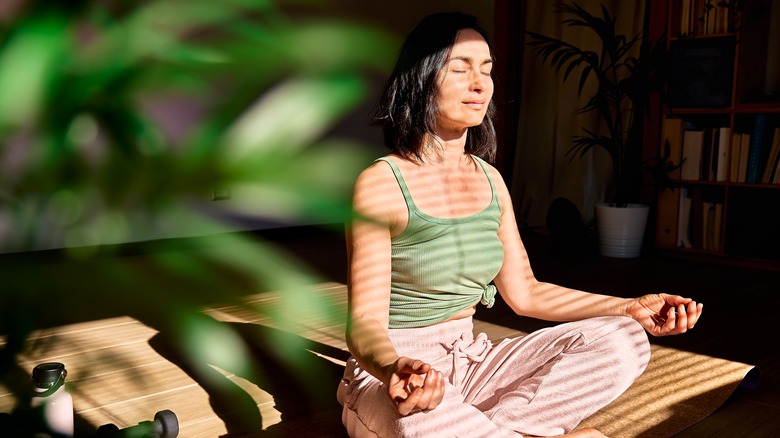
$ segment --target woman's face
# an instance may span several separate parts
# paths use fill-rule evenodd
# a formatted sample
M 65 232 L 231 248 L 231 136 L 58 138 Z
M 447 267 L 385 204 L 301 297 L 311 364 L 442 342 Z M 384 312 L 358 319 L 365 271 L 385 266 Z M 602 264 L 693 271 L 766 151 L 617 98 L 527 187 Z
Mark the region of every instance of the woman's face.
M 492 59 L 489 47 L 483 37 L 476 31 L 472 29 L 463 29 L 458 34 L 447 62 L 439 74 L 438 93 L 438 109 L 437 126 L 440 136 L 446 131 L 457 133 L 461 132 L 467 128 L 481 124 L 487 111 L 489 103 L 493 93 L 493 82 L 491 77 Z

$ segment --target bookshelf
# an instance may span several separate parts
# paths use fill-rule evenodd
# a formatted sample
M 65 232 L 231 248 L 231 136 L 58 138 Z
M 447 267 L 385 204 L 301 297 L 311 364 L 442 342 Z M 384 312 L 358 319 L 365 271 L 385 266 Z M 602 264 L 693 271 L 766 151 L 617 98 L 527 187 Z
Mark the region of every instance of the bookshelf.
M 667 103 L 661 111 L 659 134 L 648 146 L 658 153 L 668 144 L 672 162 L 681 166 L 671 173 L 672 187 L 657 193 L 655 247 L 662 252 L 688 256 L 704 257 L 732 263 L 780 268 L 780 32 L 780 0 L 662 0 L 665 10 L 663 20 L 651 21 L 651 26 L 663 27 L 670 59 L 666 84 Z

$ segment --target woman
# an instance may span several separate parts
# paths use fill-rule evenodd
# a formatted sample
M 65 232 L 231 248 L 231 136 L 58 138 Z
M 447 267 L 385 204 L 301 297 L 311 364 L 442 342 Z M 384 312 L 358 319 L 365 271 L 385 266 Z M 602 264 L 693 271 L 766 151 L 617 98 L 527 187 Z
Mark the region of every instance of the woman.
M 657 294 L 631 299 L 592 294 L 535 280 L 515 220 L 509 193 L 499 173 L 485 161 L 494 159 L 496 144 L 492 120 L 492 51 L 475 18 L 454 12 L 428 16 L 409 34 L 373 118 L 383 128 L 385 141 L 391 152 L 361 173 L 355 185 L 353 203 L 358 216 L 348 228 L 349 276 L 349 311 L 346 336 L 351 355 L 338 395 L 344 407 L 342 419 L 351 436 L 426 437 L 499 437 L 572 435 L 603 436 L 594 429 L 572 431 L 580 421 L 615 399 L 644 371 L 650 355 L 645 329 L 654 335 L 679 334 L 695 326 L 703 306 L 680 296 Z M 516 314 L 565 323 L 493 346 L 483 333 L 474 337 L 472 319 L 478 303 L 492 306 L 497 290 Z

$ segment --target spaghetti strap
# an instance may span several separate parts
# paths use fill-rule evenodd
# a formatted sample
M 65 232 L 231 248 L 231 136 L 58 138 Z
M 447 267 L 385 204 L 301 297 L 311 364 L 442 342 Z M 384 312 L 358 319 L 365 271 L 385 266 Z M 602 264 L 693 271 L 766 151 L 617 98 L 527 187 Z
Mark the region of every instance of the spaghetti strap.
M 479 157 L 475 155 L 471 155 L 480 165 L 486 175 L 492 190 L 493 195 L 493 199 L 498 205 L 501 210 L 501 206 L 499 196 L 494 181 L 487 164 L 484 160 Z
M 417 211 L 417 208 L 414 202 L 407 185 L 398 166 L 391 158 L 387 157 L 380 157 L 374 161 L 383 161 L 389 164 L 392 170 L 402 192 L 406 202 L 409 209 Z

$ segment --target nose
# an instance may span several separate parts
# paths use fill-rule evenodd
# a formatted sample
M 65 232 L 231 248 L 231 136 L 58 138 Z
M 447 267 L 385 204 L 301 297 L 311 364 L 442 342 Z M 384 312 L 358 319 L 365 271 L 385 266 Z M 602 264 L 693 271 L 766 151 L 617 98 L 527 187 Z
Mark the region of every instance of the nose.
M 471 85 L 470 86 L 471 91 L 477 92 L 481 92 L 486 91 L 489 83 L 492 83 L 492 78 L 488 75 L 486 75 L 481 72 L 477 70 L 472 73 Z

